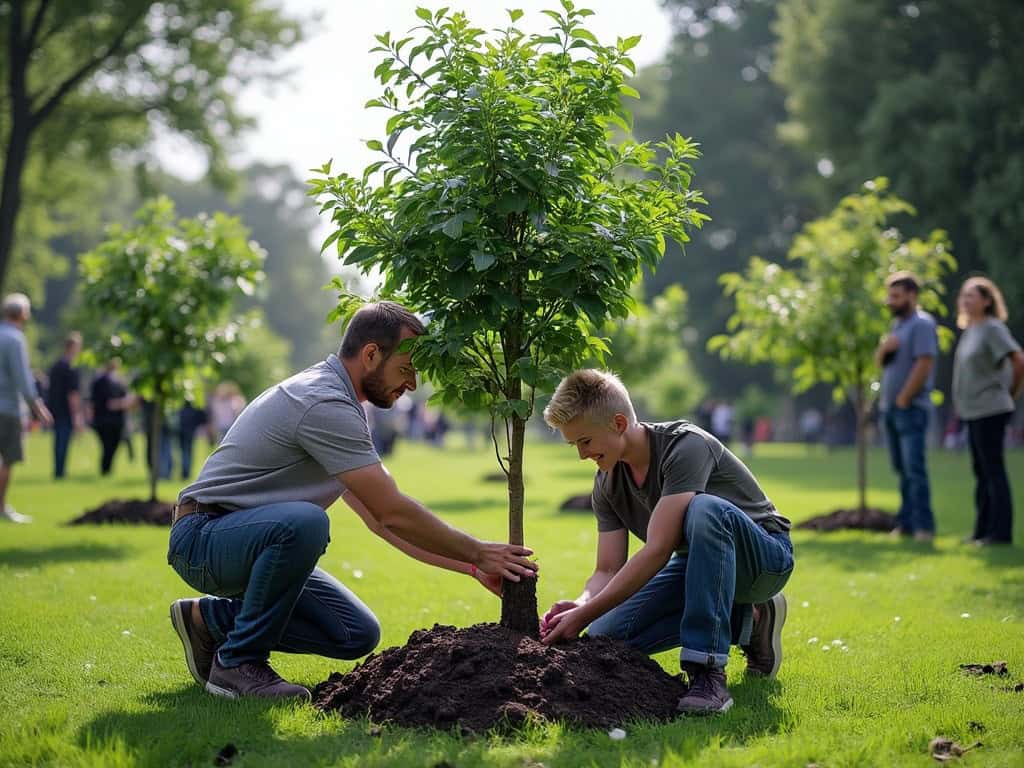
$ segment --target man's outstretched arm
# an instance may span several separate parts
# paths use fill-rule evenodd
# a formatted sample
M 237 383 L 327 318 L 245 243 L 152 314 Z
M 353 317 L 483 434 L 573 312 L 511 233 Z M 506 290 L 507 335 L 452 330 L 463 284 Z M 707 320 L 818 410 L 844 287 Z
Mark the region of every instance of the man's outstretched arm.
M 538 566 L 527 558 L 533 551 L 521 546 L 481 541 L 449 525 L 433 514 L 417 501 L 400 492 L 393 478 L 379 462 L 339 474 L 338 479 L 380 525 L 394 535 L 433 554 L 472 564 L 489 574 L 502 576 L 512 581 L 518 581 L 524 576 L 533 576 Z
M 379 523 L 357 497 L 347 490 L 341 497 L 359 516 L 371 531 L 407 555 L 426 564 L 455 572 L 474 576 L 489 590 L 500 596 L 502 580 L 500 576 L 486 574 L 471 563 L 431 553 L 401 538 Z

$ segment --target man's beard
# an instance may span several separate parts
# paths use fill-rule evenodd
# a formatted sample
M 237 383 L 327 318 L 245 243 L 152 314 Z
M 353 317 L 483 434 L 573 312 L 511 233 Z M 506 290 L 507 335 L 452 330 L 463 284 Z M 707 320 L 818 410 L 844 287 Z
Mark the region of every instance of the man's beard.
M 363 387 L 367 400 L 373 405 L 379 408 L 388 409 L 393 406 L 393 402 L 389 396 L 390 392 L 384 385 L 382 376 L 379 370 L 367 374 L 363 381 Z
M 902 318 L 910 314 L 911 305 L 908 303 L 900 306 L 893 306 L 889 308 L 892 316 Z

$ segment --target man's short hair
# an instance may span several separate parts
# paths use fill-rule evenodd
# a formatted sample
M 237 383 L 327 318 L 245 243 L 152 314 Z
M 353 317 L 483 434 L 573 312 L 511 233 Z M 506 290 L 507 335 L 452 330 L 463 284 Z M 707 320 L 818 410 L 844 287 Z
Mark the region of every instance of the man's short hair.
M 77 331 L 71 331 L 65 338 L 64 345 L 66 350 L 76 346 L 81 346 L 83 341 L 81 333 Z
M 24 293 L 10 293 L 3 299 L 2 308 L 2 312 L 5 319 L 17 320 L 30 314 L 31 304 L 29 299 Z
M 919 279 L 912 272 L 906 271 L 899 271 L 890 275 L 886 280 L 886 288 L 895 286 L 914 293 L 919 293 L 921 285 Z
M 560 383 L 545 410 L 543 415 L 548 426 L 559 428 L 581 416 L 585 416 L 590 422 L 609 425 L 617 413 L 624 414 L 630 426 L 637 422 L 634 408 L 627 390 L 615 374 L 594 369 L 580 369 L 566 376 Z
M 346 327 L 339 350 L 339 358 L 348 359 L 355 358 L 366 344 L 375 343 L 387 359 L 398 346 L 403 327 L 418 335 L 425 333 L 424 324 L 409 310 L 394 302 L 382 301 L 367 304 L 356 311 Z

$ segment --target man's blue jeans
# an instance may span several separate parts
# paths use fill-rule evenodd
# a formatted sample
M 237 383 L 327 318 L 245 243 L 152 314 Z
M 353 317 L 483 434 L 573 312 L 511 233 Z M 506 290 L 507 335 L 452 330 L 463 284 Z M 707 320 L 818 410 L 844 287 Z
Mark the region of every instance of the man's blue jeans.
M 54 474 L 55 478 L 63 478 L 65 475 L 66 459 L 73 432 L 73 424 L 71 420 L 65 420 L 62 419 L 54 421 L 53 427 L 54 439 Z
M 204 623 L 220 647 L 218 652 L 221 665 L 234 668 L 243 662 L 265 662 L 272 650 L 315 654 L 348 660 L 370 653 L 380 641 L 380 624 L 369 608 L 345 586 L 315 565 L 329 543 L 329 521 L 324 509 L 308 502 L 288 502 L 235 511 L 218 517 L 196 512 L 178 521 L 171 531 L 168 561 L 191 588 L 212 595 L 199 600 Z
M 931 504 L 925 452 L 925 441 L 928 424 L 928 411 L 920 407 L 899 408 L 894 406 L 884 414 L 892 465 L 900 478 L 901 504 L 897 518 L 899 528 L 906 533 L 921 531 L 934 533 L 935 527 Z
M 769 533 L 726 499 L 699 493 L 690 503 L 684 519 L 684 531 L 689 550 L 686 555 L 676 554 L 649 582 L 630 598 L 593 622 L 587 632 L 592 635 L 605 635 L 619 639 L 648 654 L 681 647 L 680 661 L 724 668 L 733 639 L 742 644 L 749 640 L 752 617 L 752 604 L 766 601 L 784 588 L 794 568 L 793 549 L 788 533 Z

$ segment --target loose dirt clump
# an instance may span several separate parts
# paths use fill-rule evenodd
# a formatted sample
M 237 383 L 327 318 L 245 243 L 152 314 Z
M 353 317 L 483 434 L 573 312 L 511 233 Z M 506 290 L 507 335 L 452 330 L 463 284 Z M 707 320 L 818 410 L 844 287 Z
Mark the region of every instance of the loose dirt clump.
M 989 663 L 971 663 L 958 665 L 965 674 L 982 676 L 980 675 L 986 675 L 1007 676 L 1009 673 L 1006 661 L 998 661 Z
M 840 530 L 869 530 L 887 532 L 894 530 L 897 526 L 896 516 L 875 508 L 859 509 L 838 509 L 830 513 L 817 516 L 801 522 L 796 527 L 800 529 L 814 530 L 821 532 L 828 532 Z
M 424 726 L 482 734 L 493 728 L 512 730 L 531 720 L 563 721 L 572 725 L 607 729 L 634 720 L 668 721 L 676 716 L 676 704 L 687 688 L 680 676 L 669 676 L 653 659 L 609 637 L 588 638 L 551 647 L 496 624 L 480 624 L 464 629 L 439 625 L 412 633 L 406 646 L 390 648 L 372 655 L 346 675 L 336 673 L 315 688 L 313 699 L 316 708 L 339 712 L 346 717 L 367 716 L 371 721 L 416 727 Z
M 68 525 L 105 524 L 109 523 L 120 524 L 145 524 L 161 526 L 170 526 L 173 508 L 172 504 L 164 502 L 133 499 L 131 500 L 115 500 L 109 501 L 94 509 L 89 510 L 77 518 L 70 521 Z

